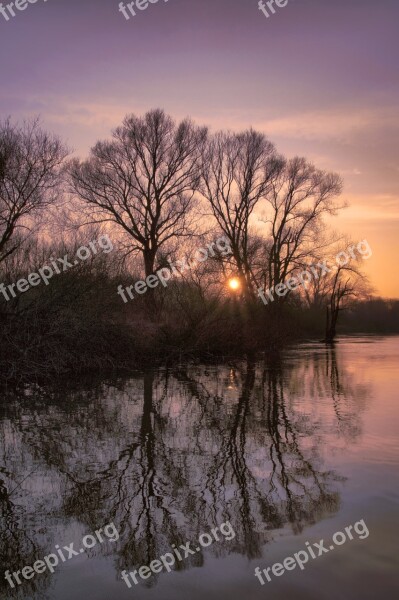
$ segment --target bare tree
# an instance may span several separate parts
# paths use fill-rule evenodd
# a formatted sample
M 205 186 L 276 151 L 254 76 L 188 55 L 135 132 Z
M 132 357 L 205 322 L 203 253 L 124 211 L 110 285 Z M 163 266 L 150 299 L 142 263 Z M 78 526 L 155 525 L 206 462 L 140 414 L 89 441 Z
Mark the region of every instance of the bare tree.
M 270 225 L 270 232 L 271 238 L 267 245 L 268 249 L 267 271 L 263 282 L 272 288 L 288 279 L 292 273 L 299 268 L 319 249 L 323 239 L 321 233 L 324 228 L 322 221 L 323 216 L 330 214 L 335 214 L 338 208 L 335 199 L 341 192 L 342 183 L 338 175 L 317 169 L 303 158 L 297 157 L 286 162 L 285 166 L 273 181 L 267 198 L 268 204 L 264 221 Z
M 40 128 L 39 121 L 35 119 L 20 126 L 14 125 L 8 120 L 0 122 L 0 263 L 17 250 L 25 237 L 24 233 L 28 230 L 34 218 L 47 207 L 54 203 L 60 193 L 61 171 L 62 164 L 68 153 L 67 149 L 56 136 L 48 134 Z
M 187 119 L 178 124 L 160 109 L 147 112 L 143 118 L 132 115 L 125 118 L 123 125 L 114 131 L 112 141 L 98 142 L 92 149 L 90 159 L 84 162 L 72 161 L 70 170 L 72 189 L 86 204 L 90 222 L 110 222 L 116 224 L 123 233 L 130 254 L 142 254 L 146 276 L 153 273 L 157 254 L 164 245 L 189 234 L 193 216 L 193 197 L 199 184 L 201 148 L 207 137 L 207 130 L 196 126 Z
M 282 167 L 282 159 L 277 156 L 273 145 L 264 135 L 251 130 L 239 134 L 219 132 L 210 141 L 204 154 L 201 191 L 211 208 L 211 213 L 215 219 L 219 228 L 229 240 L 232 250 L 232 259 L 234 267 L 241 279 L 246 298 L 253 297 L 256 283 L 251 266 L 250 218 L 258 203 L 269 191 L 272 183 Z
M 335 273 L 331 274 L 328 279 L 329 289 L 326 298 L 326 334 L 325 339 L 326 343 L 333 343 L 336 336 L 336 329 L 339 315 L 342 310 L 346 309 L 355 298 L 360 298 L 369 292 L 370 290 L 366 277 L 361 271 L 358 264 L 354 263 L 349 265 L 338 265 Z
M 308 306 L 325 312 L 326 318 L 326 325 L 325 342 L 333 343 L 336 336 L 336 332 L 339 315 L 343 310 L 348 309 L 353 301 L 368 296 L 372 290 L 367 278 L 362 270 L 360 255 L 352 251 L 356 246 L 348 238 L 343 238 L 329 248 L 329 254 L 336 257 L 335 264 L 331 265 L 331 261 L 326 258 L 326 252 L 319 255 L 320 263 L 325 265 L 319 276 L 313 278 L 304 288 L 304 297 Z

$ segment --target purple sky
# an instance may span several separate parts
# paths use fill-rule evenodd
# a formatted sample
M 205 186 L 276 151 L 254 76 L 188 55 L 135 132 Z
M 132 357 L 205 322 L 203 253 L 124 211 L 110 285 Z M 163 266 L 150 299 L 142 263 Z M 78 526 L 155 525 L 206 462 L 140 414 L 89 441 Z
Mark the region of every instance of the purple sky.
M 85 155 L 97 139 L 106 137 L 128 112 L 139 113 L 160 106 L 177 118 L 188 116 L 213 128 L 238 129 L 252 125 L 266 133 L 286 155 L 303 154 L 315 162 L 318 167 L 339 171 L 345 182 L 344 197 L 351 205 L 333 226 L 351 235 L 356 240 L 367 238 L 375 253 L 367 265 L 373 284 L 381 294 L 399 297 L 399 279 L 396 273 L 396 260 L 399 255 L 399 230 L 398 42 L 399 0 L 291 0 L 268 19 L 259 11 L 257 0 L 161 0 L 127 21 L 118 10 L 119 0 L 38 0 L 7 22 L 0 14 L 0 66 L 1 72 L 0 115 L 19 119 L 40 113 L 46 126 L 63 136 L 79 155 Z

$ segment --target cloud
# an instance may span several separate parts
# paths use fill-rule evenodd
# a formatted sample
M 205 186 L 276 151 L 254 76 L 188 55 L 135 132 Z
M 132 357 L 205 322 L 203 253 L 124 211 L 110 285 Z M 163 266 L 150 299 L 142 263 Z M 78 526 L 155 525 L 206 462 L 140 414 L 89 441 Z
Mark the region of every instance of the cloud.
M 397 197 L 386 195 L 375 195 L 368 198 L 363 197 L 357 198 L 351 198 L 349 201 L 349 205 L 342 214 L 341 218 L 347 221 L 355 221 L 357 222 L 368 221 L 375 222 L 380 221 L 390 222 L 399 220 L 399 198 Z
M 354 107 L 349 109 L 333 109 L 313 111 L 308 111 L 265 121 L 256 125 L 271 136 L 278 136 L 314 141 L 337 140 L 343 142 L 348 142 L 356 135 L 366 131 L 390 128 L 396 128 L 399 121 L 399 109 L 395 107 L 367 108 L 360 108 Z

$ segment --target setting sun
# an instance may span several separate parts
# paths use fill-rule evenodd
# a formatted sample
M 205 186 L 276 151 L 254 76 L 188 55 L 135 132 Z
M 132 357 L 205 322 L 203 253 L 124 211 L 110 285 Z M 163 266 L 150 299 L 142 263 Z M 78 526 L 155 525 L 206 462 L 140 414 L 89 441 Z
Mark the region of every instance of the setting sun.
M 236 291 L 241 287 L 241 286 L 240 282 L 238 278 L 231 278 L 230 280 L 229 278 L 228 284 L 231 290 Z

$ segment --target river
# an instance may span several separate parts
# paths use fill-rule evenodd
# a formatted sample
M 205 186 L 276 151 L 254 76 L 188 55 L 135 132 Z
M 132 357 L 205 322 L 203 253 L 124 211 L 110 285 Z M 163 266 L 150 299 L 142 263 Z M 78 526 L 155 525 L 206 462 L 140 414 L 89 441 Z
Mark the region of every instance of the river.
M 399 445 L 398 440 L 399 336 L 387 337 L 341 337 L 333 349 L 317 343 L 302 344 L 257 362 L 243 360 L 220 365 L 183 364 L 121 377 L 65 381 L 48 390 L 33 386 L 19 392 L 4 392 L 0 402 L 0 598 L 75 600 L 143 599 L 178 600 L 286 599 L 351 600 L 399 597 L 398 571 Z M 180 560 L 175 552 L 173 567 L 126 584 L 121 571 L 132 572 L 189 543 L 194 550 Z M 269 572 L 270 581 L 255 576 L 255 568 L 266 569 L 324 539 L 327 551 L 303 565 Z M 40 573 L 32 570 L 12 587 L 2 572 L 16 572 L 73 543 L 77 553 Z M 80 551 L 83 537 L 101 529 L 111 534 Z M 226 522 L 225 533 L 199 547 L 199 537 Z M 345 527 L 356 524 L 359 533 L 345 534 Z M 333 538 L 337 531 L 346 536 Z

